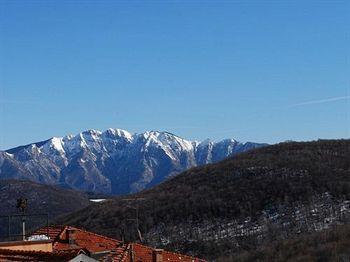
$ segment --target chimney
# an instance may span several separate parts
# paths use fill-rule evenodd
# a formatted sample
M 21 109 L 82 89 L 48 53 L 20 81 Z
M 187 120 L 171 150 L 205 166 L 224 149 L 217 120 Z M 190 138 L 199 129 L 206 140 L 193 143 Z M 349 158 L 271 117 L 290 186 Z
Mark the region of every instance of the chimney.
M 155 249 L 153 253 L 154 254 L 153 259 L 154 262 L 163 262 L 163 249 Z
M 74 245 L 75 243 L 75 229 L 69 228 L 67 228 L 66 231 L 66 238 L 69 244 L 70 245 Z

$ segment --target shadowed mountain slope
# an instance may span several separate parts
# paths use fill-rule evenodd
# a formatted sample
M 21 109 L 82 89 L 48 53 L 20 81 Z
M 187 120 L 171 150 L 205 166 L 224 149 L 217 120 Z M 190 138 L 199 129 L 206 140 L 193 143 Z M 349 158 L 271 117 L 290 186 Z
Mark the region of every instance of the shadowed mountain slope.
M 21 180 L 0 180 L 0 215 L 4 215 L 18 213 L 16 206 L 16 200 L 21 197 L 27 198 L 28 202 L 27 213 L 48 213 L 52 217 L 77 210 L 89 205 L 89 194 L 84 192 L 60 188 L 58 187 L 40 184 L 34 182 Z
M 256 248 L 266 242 L 290 238 L 296 235 L 327 229 L 334 225 L 348 223 L 350 215 L 350 140 L 322 140 L 313 142 L 298 142 L 283 143 L 249 151 L 217 163 L 191 169 L 167 181 L 152 189 L 133 195 L 127 198 L 139 198 L 139 201 L 126 201 L 121 198 L 116 198 L 69 215 L 60 221 L 119 238 L 136 239 L 135 224 L 130 219 L 135 218 L 135 206 L 139 205 L 140 230 L 146 242 L 155 246 L 168 248 L 191 254 L 205 255 L 210 258 Z
M 241 252 L 227 256 L 218 257 L 217 261 L 222 262 L 230 262 L 234 261 L 239 262 L 257 261 L 266 262 L 274 261 L 278 262 L 287 261 L 350 261 L 350 225 L 339 225 L 339 226 L 319 232 L 297 236 L 296 237 L 280 241 L 275 241 L 271 243 L 267 243 L 258 249 L 254 250 L 241 251 Z
M 0 217 L 0 238 L 7 237 L 8 231 L 8 218 L 4 216 L 15 214 L 19 214 L 22 212 L 16 208 L 17 199 L 26 197 L 28 205 L 26 210 L 26 214 L 48 214 L 50 221 L 60 215 L 67 214 L 90 205 L 89 197 L 94 195 L 78 191 L 70 190 L 52 186 L 40 184 L 28 181 L 16 180 L 0 180 Z M 45 225 L 46 221 L 46 216 L 35 216 L 27 219 L 27 229 L 31 229 L 35 226 Z M 13 234 L 19 234 L 21 227 L 21 217 L 12 217 L 11 230 Z

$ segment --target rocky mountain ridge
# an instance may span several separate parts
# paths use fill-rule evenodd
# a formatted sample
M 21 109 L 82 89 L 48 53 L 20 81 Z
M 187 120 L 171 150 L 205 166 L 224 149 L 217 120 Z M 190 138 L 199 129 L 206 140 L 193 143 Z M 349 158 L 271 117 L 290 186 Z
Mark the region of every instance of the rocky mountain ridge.
M 254 148 L 264 146 L 264 144 L 252 143 L 242 143 L 232 139 L 227 139 L 217 142 L 206 140 L 202 142 L 189 141 L 167 132 L 149 131 L 139 134 L 133 134 L 121 129 L 109 129 L 103 132 L 92 130 L 85 131 L 74 136 L 56 137 L 40 142 L 14 148 L 4 151 L 0 151 L 0 179 L 26 179 L 41 183 L 59 185 L 64 187 L 82 190 L 112 194 L 125 194 L 151 187 L 189 168 L 219 161 L 229 156 Z

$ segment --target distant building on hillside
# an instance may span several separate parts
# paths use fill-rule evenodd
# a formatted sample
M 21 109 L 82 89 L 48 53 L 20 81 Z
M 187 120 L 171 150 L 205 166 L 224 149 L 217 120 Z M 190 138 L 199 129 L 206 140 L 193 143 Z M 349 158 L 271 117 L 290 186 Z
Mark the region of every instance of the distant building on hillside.
M 98 203 L 106 201 L 106 199 L 102 198 L 94 199 L 90 198 L 89 201 L 91 202 Z

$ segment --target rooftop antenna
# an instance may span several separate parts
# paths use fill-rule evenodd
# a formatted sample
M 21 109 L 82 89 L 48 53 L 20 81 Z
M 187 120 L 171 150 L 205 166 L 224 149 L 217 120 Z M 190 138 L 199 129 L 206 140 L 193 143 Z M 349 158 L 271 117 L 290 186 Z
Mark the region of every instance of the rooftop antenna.
M 28 200 L 25 198 L 19 198 L 18 200 L 17 198 L 17 203 L 16 207 L 22 212 L 22 240 L 25 241 L 25 221 L 26 223 L 25 217 L 25 213 L 27 206 Z
M 123 199 L 124 201 L 128 201 L 135 202 L 136 204 L 136 206 L 133 206 L 129 205 L 127 206 L 135 210 L 135 218 L 131 219 L 127 219 L 130 221 L 135 221 L 136 225 L 137 232 L 137 236 L 139 240 L 142 244 L 143 240 L 143 238 L 141 232 L 139 228 L 139 201 L 143 201 L 147 199 L 146 198 L 142 198 L 134 197 L 136 198 Z

